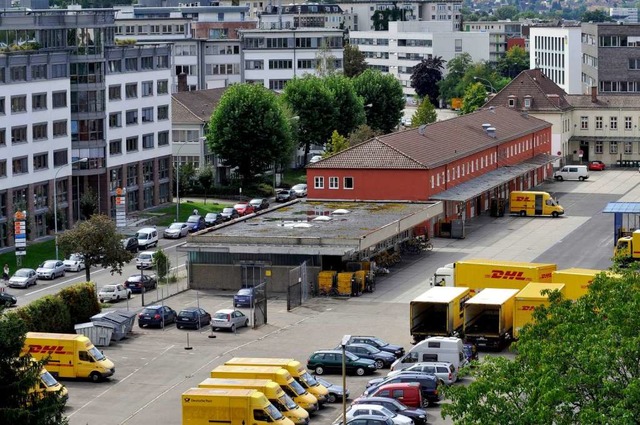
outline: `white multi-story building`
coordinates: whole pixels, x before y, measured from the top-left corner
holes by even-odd
[[[613,7],[609,9],[609,15],[612,20],[617,22],[632,23],[638,23],[638,8],[627,8]]]
[[[504,21],[470,21],[464,22],[462,30],[468,32],[485,32],[489,33],[489,42],[490,62],[495,63],[499,60],[504,57],[508,49],[508,40],[513,37],[522,37],[522,25],[520,22]]]
[[[301,4],[276,6],[268,5],[259,15],[259,21],[258,28],[263,29],[275,29],[306,28],[310,27],[321,28],[336,28],[343,29],[345,26],[345,15],[339,5],[332,4],[300,3]]]
[[[405,95],[415,95],[415,91],[411,86],[411,76],[413,72],[413,67],[418,64],[424,59],[438,56],[447,61],[464,52],[470,53],[474,62],[489,60],[489,33],[483,32],[468,32],[454,31],[450,22],[407,21],[409,22],[390,22],[388,31],[350,31],[350,44],[355,45],[364,53],[366,61],[369,67],[393,75],[401,82]]]
[[[530,69],[539,69],[568,94],[583,94],[581,79],[582,75],[582,51],[581,30],[580,26],[565,26],[561,27],[530,27],[529,44]]]

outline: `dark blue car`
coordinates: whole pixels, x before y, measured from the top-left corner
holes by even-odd
[[[235,294],[233,299],[234,307],[239,307],[243,306],[250,307],[253,305],[254,289],[251,287],[247,288],[242,288]]]
[[[190,215],[186,223],[189,228],[189,232],[195,232],[203,229],[206,228],[206,224],[204,219],[205,218],[199,215]]]
[[[168,324],[176,322],[176,311],[167,306],[157,305],[146,307],[138,316],[138,323],[141,328],[146,325],[149,326],[154,326],[163,327]]]

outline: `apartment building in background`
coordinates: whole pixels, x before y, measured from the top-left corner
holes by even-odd
[[[529,28],[529,47],[530,69],[539,69],[550,79],[568,94],[581,94],[586,92],[582,82],[582,71],[584,58],[581,47],[581,26],[572,26],[553,27],[545,26],[533,26]]]
[[[464,22],[462,26],[462,31],[469,32],[485,32],[489,33],[489,62],[494,64],[504,57],[509,47],[509,40],[516,38],[518,39],[522,37],[522,23],[509,21],[471,21],[469,22]]]

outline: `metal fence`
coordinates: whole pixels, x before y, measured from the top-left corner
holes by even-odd
[[[252,311],[253,321],[253,328],[256,329],[268,322],[267,307],[267,290],[266,283],[262,283],[254,287],[254,303]]]
[[[304,262],[299,266],[289,271],[289,283],[287,291],[287,310],[289,311],[301,305],[302,303],[307,301],[312,296],[311,291],[311,282],[308,282],[307,264]]]

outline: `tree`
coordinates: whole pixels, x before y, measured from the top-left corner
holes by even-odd
[[[336,71],[336,57],[331,52],[331,48],[324,40],[315,55],[316,63],[316,71],[318,76],[323,77],[334,75]]]
[[[334,130],[330,139],[325,148],[325,153],[322,157],[327,157],[342,151],[350,147],[349,142],[345,137],[341,135],[335,130]]]
[[[418,96],[423,98],[428,97],[432,104],[437,104],[439,95],[438,83],[442,80],[442,71],[444,68],[445,61],[439,56],[425,58],[413,68],[413,72],[411,78],[411,85],[415,90]]]
[[[214,173],[213,168],[210,164],[206,164],[198,169],[197,179],[199,183],[204,191],[204,202],[206,205],[208,191],[212,188],[214,181]]]
[[[466,72],[473,63],[472,57],[469,53],[465,52],[448,61],[447,66],[447,76],[438,83],[440,96],[447,104],[453,98],[463,98],[465,86],[461,83]]]
[[[480,82],[469,85],[466,89],[462,104],[461,113],[466,114],[470,113],[478,109],[486,103],[487,93],[484,85]]]
[[[353,45],[347,44],[344,48],[343,56],[344,68],[344,76],[351,78],[355,77],[359,75],[367,69],[367,65],[364,54],[360,51],[357,45]]]
[[[174,188],[178,190],[183,195],[192,191],[192,183],[197,177],[197,170],[194,168],[193,163],[189,162],[178,166],[178,172],[174,172]],[[176,184],[178,177],[179,179],[179,188]]]
[[[505,56],[499,59],[497,64],[497,68],[501,75],[512,79],[525,70],[530,68],[529,54],[521,46],[514,46],[506,52]]]
[[[498,357],[487,358],[473,371],[474,379],[468,386],[452,386],[444,389],[446,397],[452,402],[443,406],[442,414],[458,424],[580,424],[637,424],[640,416],[640,338],[638,331],[640,324],[640,280],[636,271],[628,271],[621,277],[612,277],[602,273],[590,284],[588,293],[574,302],[563,299],[558,291],[550,294],[550,305],[537,307],[534,312],[534,323],[523,327],[515,348],[517,354],[514,360]]]
[[[593,23],[602,22],[608,22],[613,21],[606,13],[603,9],[598,9],[591,11],[585,11],[582,15],[580,20],[583,22],[595,22]]]
[[[76,253],[83,255],[85,264],[86,280],[90,281],[91,266],[100,265],[104,268],[110,268],[110,273],[122,274],[122,267],[132,259],[134,255],[125,249],[121,241],[122,236],[117,233],[114,222],[104,214],[96,214],[87,220],[77,223],[75,227],[59,235],[58,240],[59,247],[65,254]]]
[[[274,162],[285,154],[290,152],[292,147],[291,132],[291,123],[287,118],[275,94],[260,84],[237,84],[229,87],[225,92],[213,113],[210,120],[206,137],[209,149],[225,161],[225,165],[238,168],[238,173],[245,187],[253,181],[255,175],[259,174],[272,167]]]
[[[90,219],[93,214],[97,211],[98,201],[97,195],[91,188],[87,188],[82,195],[80,199],[80,208],[82,216],[86,219]]]
[[[360,125],[365,123],[365,119],[366,121],[363,99],[358,96],[351,80],[341,75],[334,75],[323,79],[325,86],[332,92],[337,115],[333,125],[335,130],[342,134],[349,134]]]
[[[323,146],[329,139],[338,119],[337,110],[333,93],[324,83],[322,79],[309,75],[302,78],[296,78],[288,82],[281,97],[282,101],[287,104],[293,113],[300,118],[297,120],[298,132],[298,145],[304,149],[305,166],[311,145]]]
[[[371,105],[365,109],[367,124],[375,131],[379,131],[385,134],[392,132],[397,126],[403,114],[403,110],[405,106],[405,97],[400,83],[393,75],[387,74],[383,74],[379,71],[367,70],[354,79],[354,86],[358,95],[362,97],[365,105]]]
[[[63,413],[65,402],[57,393],[32,391],[40,385],[40,373],[44,362],[35,361],[29,356],[20,356],[25,340],[27,328],[24,322],[15,314],[7,314],[0,317],[0,423],[5,424],[40,425],[61,425],[69,423]]]
[[[420,104],[416,111],[412,117],[411,122],[411,127],[417,127],[421,125],[433,123],[437,120],[437,114],[435,108],[426,97]]]
[[[361,143],[371,139],[382,133],[374,130],[366,124],[363,124],[356,128],[353,132],[349,134],[349,145],[354,146]]]
[[[497,8],[494,13],[495,17],[499,20],[513,20],[518,14],[518,8],[515,6],[509,5],[508,5]]]
[[[153,267],[156,272],[157,277],[159,282],[160,281],[165,278],[168,274],[171,268],[171,264],[169,259],[162,249],[158,249],[154,254],[152,259]]]

